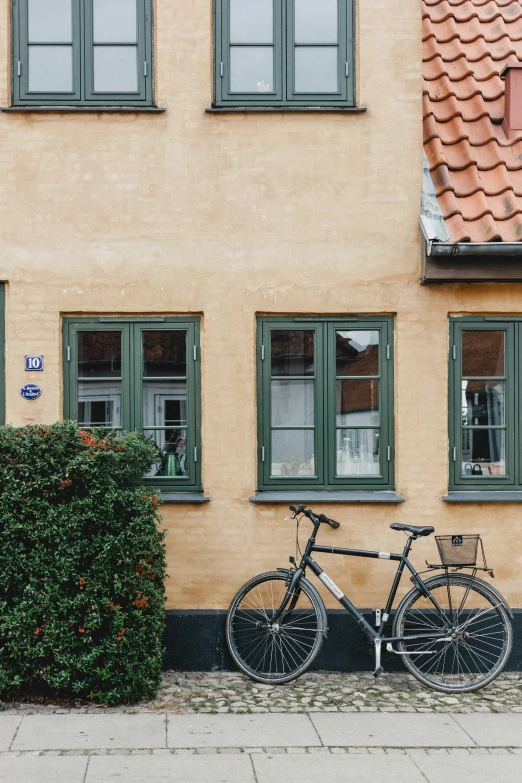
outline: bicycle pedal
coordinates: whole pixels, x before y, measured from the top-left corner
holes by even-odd
[[[383,671],[383,667],[380,667],[373,672],[373,675],[376,679]]]

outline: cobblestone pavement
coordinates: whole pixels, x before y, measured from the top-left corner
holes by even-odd
[[[384,673],[376,681],[370,673],[348,673],[316,672],[308,673],[292,683],[282,686],[268,686],[253,682],[240,673],[165,672],[162,686],[155,701],[127,707],[107,708],[103,706],[4,703],[5,713],[62,713],[139,712],[143,711],[185,713],[247,713],[364,712],[417,712],[421,713],[522,712],[522,673],[505,673],[487,687],[474,693],[458,695],[450,695],[427,689],[406,673]]]

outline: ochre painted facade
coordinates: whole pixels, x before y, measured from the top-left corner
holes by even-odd
[[[521,285],[449,285],[425,288],[419,284],[419,213],[422,168],[421,7],[417,0],[404,0],[392,9],[378,0],[360,0],[357,11],[357,104],[369,108],[365,114],[331,113],[207,114],[212,95],[212,0],[156,0],[156,101],[165,114],[0,113],[1,207],[0,280],[7,283],[7,421],[17,425],[58,420],[63,414],[61,318],[70,315],[202,315],[202,469],[207,505],[164,505],[169,561],[168,608],[223,608],[248,576],[285,564],[294,547],[294,524],[284,523],[285,505],[262,506],[249,503],[257,482],[255,323],[257,314],[386,314],[395,315],[396,490],[407,498],[402,505],[331,505],[320,509],[343,523],[340,531],[321,530],[321,542],[389,550],[402,548],[403,536],[388,529],[391,522],[434,524],[439,532],[482,532],[489,560],[497,569],[497,584],[513,606],[522,606],[520,505],[451,505],[441,502],[448,480],[447,386],[449,314],[521,314]],[[381,606],[392,564],[325,557],[318,559],[359,606]],[[10,104],[9,1],[0,0],[0,102]],[[46,370],[39,375],[24,372],[24,354],[44,353]],[[431,539],[416,542],[414,563],[434,558],[435,542]],[[42,398],[29,404],[18,391],[29,380],[42,384]]]

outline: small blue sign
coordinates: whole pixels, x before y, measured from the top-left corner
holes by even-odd
[[[44,359],[43,355],[33,355],[27,356],[26,354],[25,359],[25,371],[43,371],[44,367]]]
[[[37,384],[29,383],[21,387],[20,393],[23,398],[27,400],[35,400],[41,396],[42,390]]]

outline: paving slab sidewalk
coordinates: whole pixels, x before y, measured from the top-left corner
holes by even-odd
[[[331,783],[369,783],[384,777],[392,783],[446,783],[447,779],[488,783],[495,778],[505,783],[520,783],[522,759],[522,714],[427,714],[339,713],[240,715],[174,714],[40,715],[13,716],[0,714],[0,783],[111,783],[118,778],[130,783],[272,783],[283,779],[307,782],[326,778]]]
[[[12,743],[11,750],[60,750],[127,749],[136,748],[150,749],[166,747],[166,715],[130,715],[112,714],[110,715],[37,715],[24,717]]]
[[[10,747],[21,721],[21,717],[16,716],[0,715],[0,751],[7,751]]]
[[[379,747],[465,747],[474,744],[467,733],[455,721],[452,715],[422,714],[398,714],[392,717],[382,713],[353,713],[349,714],[323,713],[315,713],[310,716],[324,746]],[[522,715],[505,715],[509,718],[520,718],[522,723]]]
[[[168,748],[250,747],[257,746],[263,747],[313,746],[322,744],[314,726],[307,715],[283,715],[279,714],[269,715],[199,715],[168,715]]]

